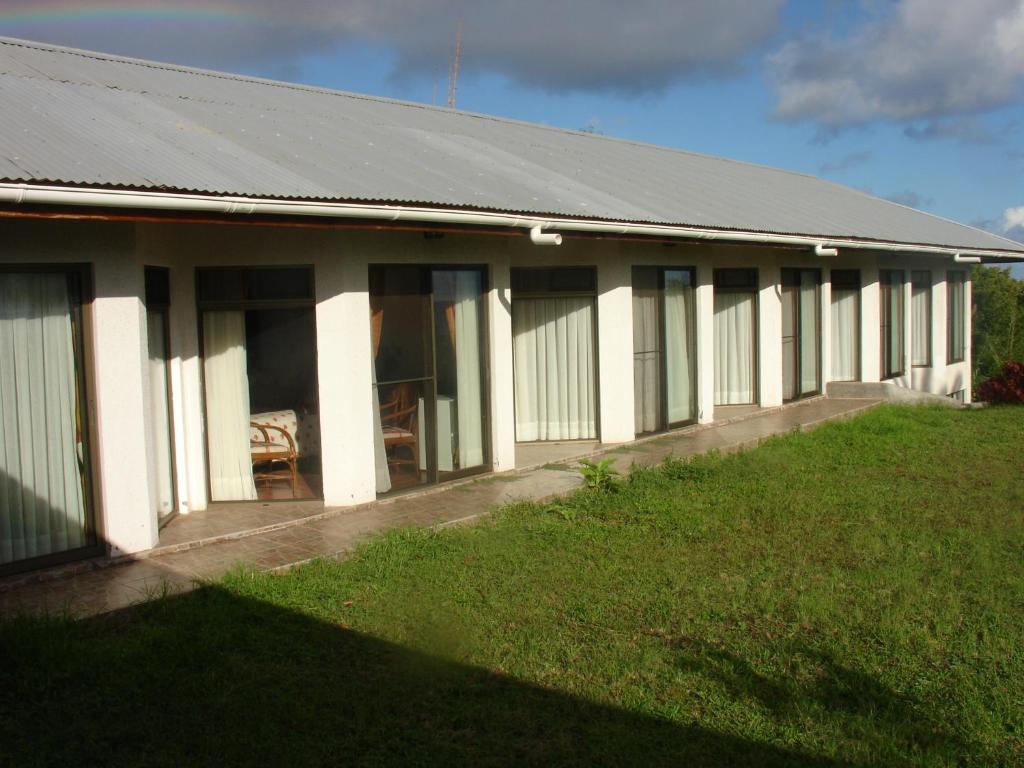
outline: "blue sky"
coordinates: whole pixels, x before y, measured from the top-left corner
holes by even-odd
[[[605,0],[493,1],[485,7],[460,0],[417,1],[331,0],[184,2],[69,2],[65,0],[6,0],[0,12],[0,34],[431,103],[446,101],[448,60],[460,19],[464,27],[458,108],[639,140],[812,173],[941,215],[1024,240],[1024,0],[867,0],[803,2],[799,0],[637,0],[629,4]]]

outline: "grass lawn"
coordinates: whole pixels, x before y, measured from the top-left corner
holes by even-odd
[[[556,505],[513,505],[476,526],[441,531],[401,530],[371,540],[346,562],[320,561],[281,577],[243,571],[194,593],[85,621],[19,619],[0,626],[0,761],[12,765],[366,764],[379,765],[1024,765],[1024,407],[963,411],[885,407],[851,421],[773,440],[755,451],[638,471],[614,493],[582,492]]]

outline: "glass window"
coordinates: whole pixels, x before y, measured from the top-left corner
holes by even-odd
[[[634,267],[632,275],[633,305],[634,405],[635,427],[637,433],[653,432],[692,421],[695,417],[694,354],[695,278],[692,268]]]
[[[931,357],[930,353],[932,332],[931,327],[931,272],[914,270],[912,274],[911,323],[912,345],[912,366],[929,366]]]
[[[756,402],[756,344],[757,288],[758,278],[756,269],[714,269],[714,357],[715,405],[750,404]]]
[[[90,463],[83,360],[82,311],[84,273],[78,269],[0,269],[0,572],[22,569],[96,550],[93,522]]]
[[[881,378],[886,379],[901,375],[904,371],[904,335],[905,331],[904,318],[904,272],[897,270],[880,270],[880,330]]]
[[[371,342],[374,366],[376,485],[380,494],[483,470],[489,462],[485,353],[485,272],[480,268],[435,268],[416,265],[383,265],[370,267]]]
[[[302,280],[293,274],[297,269],[242,269],[202,269],[198,275],[203,349],[207,450],[210,489],[212,501],[285,500],[320,497],[322,493],[318,404],[315,313],[311,296],[295,301],[297,284],[313,285],[312,269]],[[265,281],[275,272],[282,280],[281,290],[273,294]],[[279,307],[255,304],[269,299],[292,302]],[[250,272],[262,272],[258,278],[250,279]],[[243,295],[242,299],[228,300],[224,297]]]
[[[280,268],[245,267],[241,268],[204,268],[197,271],[199,302],[204,303],[286,301],[310,301],[314,299],[312,270],[307,267],[284,267]]]
[[[965,290],[966,274],[961,271],[952,271],[947,274],[947,362],[962,362],[965,358],[965,350],[966,346],[965,337]]]
[[[589,267],[560,267],[558,268],[515,268],[511,270],[512,289],[514,293],[524,294],[543,293],[596,293],[596,274],[594,269]]]
[[[821,272],[816,269],[783,268],[782,273],[782,346],[783,368],[783,400],[791,400],[820,391],[819,371],[820,323],[820,292]]]
[[[158,519],[165,523],[176,510],[176,501],[173,459],[173,438],[171,426],[169,327],[169,270],[165,268],[145,267],[145,282],[150,400],[149,416],[154,450],[154,468],[156,499]]]
[[[859,376],[860,340],[859,334],[860,316],[860,295],[861,285],[859,270],[832,270],[830,274],[831,284],[831,377],[833,381],[850,381],[857,380]]]

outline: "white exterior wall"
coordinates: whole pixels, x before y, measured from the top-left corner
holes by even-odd
[[[901,268],[906,276],[906,374],[895,383],[944,395],[963,389],[970,401],[970,281],[965,285],[967,360],[946,363],[946,271],[968,269],[943,258],[848,252],[822,260],[801,250],[746,246],[664,244],[568,237],[561,247],[534,247],[525,236],[454,234],[430,241],[415,233],[384,233],[336,228],[279,228],[238,226],[7,221],[0,223],[0,263],[91,263],[97,295],[92,305],[95,413],[100,438],[92,444],[100,501],[96,514],[99,533],[117,553],[143,550],[156,545],[158,532],[152,481],[155,470],[147,417],[149,392],[143,279],[145,265],[171,267],[171,393],[178,508],[183,513],[208,507],[202,385],[195,287],[196,266],[313,265],[315,277],[319,389],[325,503],[344,507],[374,499],[368,266],[375,263],[472,264],[487,267],[487,347],[492,463],[496,472],[515,468],[515,432],[510,273],[512,267],[573,265],[597,268],[598,377],[600,438],[607,443],[633,439],[632,266],[691,267],[696,268],[696,398],[699,423],[713,420],[713,268],[756,267],[759,275],[757,348],[759,401],[762,407],[782,403],[780,268],[813,267],[822,269],[822,382],[828,383],[830,371],[830,269],[853,268],[861,271],[861,379],[879,380],[879,268]],[[910,369],[910,272],[915,268],[932,270],[932,366]]]

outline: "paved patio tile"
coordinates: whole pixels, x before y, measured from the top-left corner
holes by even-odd
[[[578,457],[603,449],[621,470],[660,463],[669,456],[684,458],[713,450],[729,451],[747,447],[775,435],[812,427],[826,420],[845,418],[876,405],[877,401],[821,398],[765,413],[740,406],[722,414],[723,422],[615,447],[592,443],[560,444],[547,451],[544,446],[526,446],[528,457],[556,457],[561,466],[544,465],[517,474],[486,477],[470,483],[434,489],[431,493],[396,497],[350,510],[325,510],[322,504],[308,502],[262,503],[217,507],[174,520],[161,535],[161,545],[180,548],[203,538],[209,542],[178,551],[158,550],[142,558],[58,578],[0,582],[0,614],[69,612],[79,617],[118,609],[165,593],[193,589],[197,579],[215,579],[240,563],[267,570],[279,569],[320,556],[335,556],[349,551],[368,534],[403,525],[445,525],[483,515],[496,506],[522,500],[543,500],[575,490],[583,483],[576,469]],[[267,526],[288,526],[259,532],[254,529]]]

